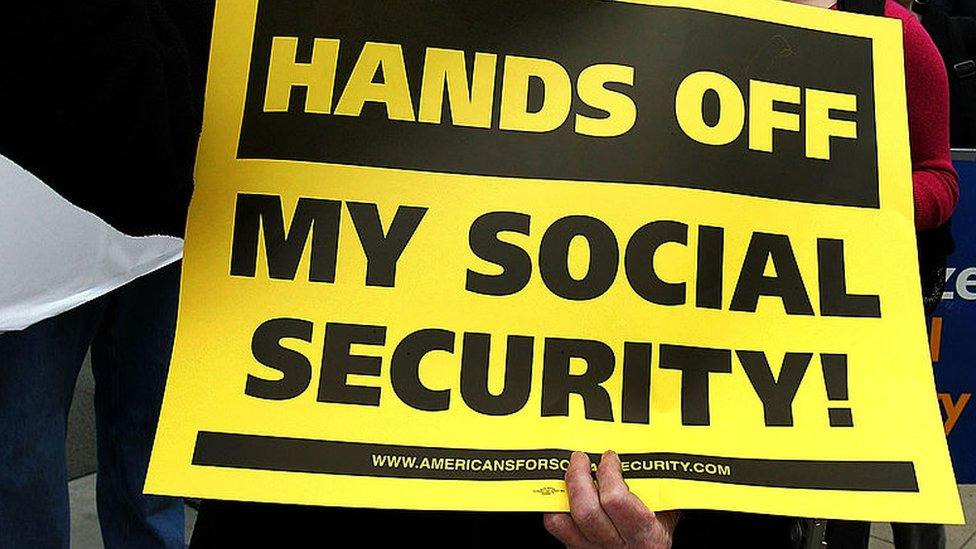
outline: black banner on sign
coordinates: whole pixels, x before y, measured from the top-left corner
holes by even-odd
[[[488,481],[507,480],[563,480],[571,452],[557,449],[513,450],[458,449],[344,442],[202,431],[198,433],[192,461],[193,465],[262,470],[377,477]],[[626,478],[664,478],[705,481],[741,485],[806,489],[870,491],[919,492],[914,466],[911,462],[794,460],[734,458],[672,453],[619,454]]]
[[[259,2],[238,157],[244,159],[278,159],[496,176],[666,185],[804,202],[878,208],[879,202],[871,40],[688,9],[572,0],[525,2],[380,1],[350,2],[283,0]],[[447,91],[440,85],[444,100],[438,122],[417,121],[427,48],[463,51],[468,83],[472,82],[476,53],[495,55],[493,94],[483,128],[453,124]],[[571,105],[562,124],[548,131],[499,130],[504,73],[513,57],[552,61],[567,74]],[[401,51],[411,103],[392,115],[382,102],[366,101],[358,115],[336,114],[342,93],[367,43],[383,43]],[[293,85],[278,109],[266,109],[269,66],[274,38],[296,40],[294,61],[310,64],[315,40],[339,40],[331,90],[325,82],[310,92],[307,86]],[[728,144],[705,144],[689,137],[679,123],[675,108],[677,89],[689,74],[700,71],[717,73],[735,86],[723,100],[715,89],[699,95],[702,125],[715,128],[721,116],[734,117],[734,95],[742,95],[741,129]],[[580,97],[583,70],[603,63],[634,70],[632,86],[614,80],[587,94],[615,92],[611,99],[629,98],[637,112],[632,126],[620,135],[601,137],[580,133],[574,123],[579,115],[596,121],[611,114]],[[856,112],[821,107],[823,116],[856,123],[856,138],[828,137],[830,160],[811,156],[806,122],[822,127],[809,115],[810,89],[856,96]],[[767,105],[794,118],[795,129],[773,128],[769,152],[755,142],[770,138],[767,129],[751,133],[755,81],[764,83]],[[538,111],[555,92],[552,82],[530,77],[521,103],[526,112]],[[768,99],[775,85],[794,87],[795,100]],[[401,76],[377,70],[372,82],[381,83]],[[723,120],[735,131],[736,119]]]

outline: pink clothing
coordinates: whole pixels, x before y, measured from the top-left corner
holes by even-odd
[[[903,24],[907,104],[915,209],[915,225],[918,230],[934,228],[946,222],[952,213],[958,200],[959,194],[957,175],[951,162],[949,143],[949,119],[948,84],[946,70],[941,56],[924,28],[909,11],[892,0],[888,0],[885,7],[885,16],[900,19]]]

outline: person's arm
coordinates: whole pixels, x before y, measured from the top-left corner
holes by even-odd
[[[677,519],[676,511],[655,513],[649,510],[639,498],[630,491],[622,477],[620,459],[614,452],[609,451],[602,455],[594,483],[589,457],[578,451],[572,455],[566,475],[566,482],[570,505],[570,513],[545,513],[544,520],[546,529],[568,547],[593,549],[606,548],[618,548],[667,549],[671,547],[671,539]]]
[[[902,19],[905,57],[906,88],[914,197],[916,228],[920,230],[935,228],[945,223],[951,215],[958,200],[959,192],[957,176],[951,162],[949,143],[948,81],[944,64],[940,55],[927,33],[916,19],[902,7],[889,1],[886,15]]]

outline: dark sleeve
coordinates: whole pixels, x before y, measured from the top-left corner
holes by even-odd
[[[209,57],[210,43],[213,29],[214,5],[214,0],[162,0],[164,8],[179,33],[186,48],[191,72],[191,81],[194,92],[202,101],[204,90]]]

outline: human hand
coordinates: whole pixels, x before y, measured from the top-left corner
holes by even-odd
[[[638,497],[630,492],[622,476],[620,460],[616,453],[609,451],[604,453],[598,466],[596,483],[592,479],[590,459],[582,452],[574,452],[565,476],[570,504],[570,513],[545,513],[544,520],[546,529],[568,547],[575,549],[621,548],[630,547],[645,549],[669,549],[677,516],[675,511],[656,513],[650,511]]]

